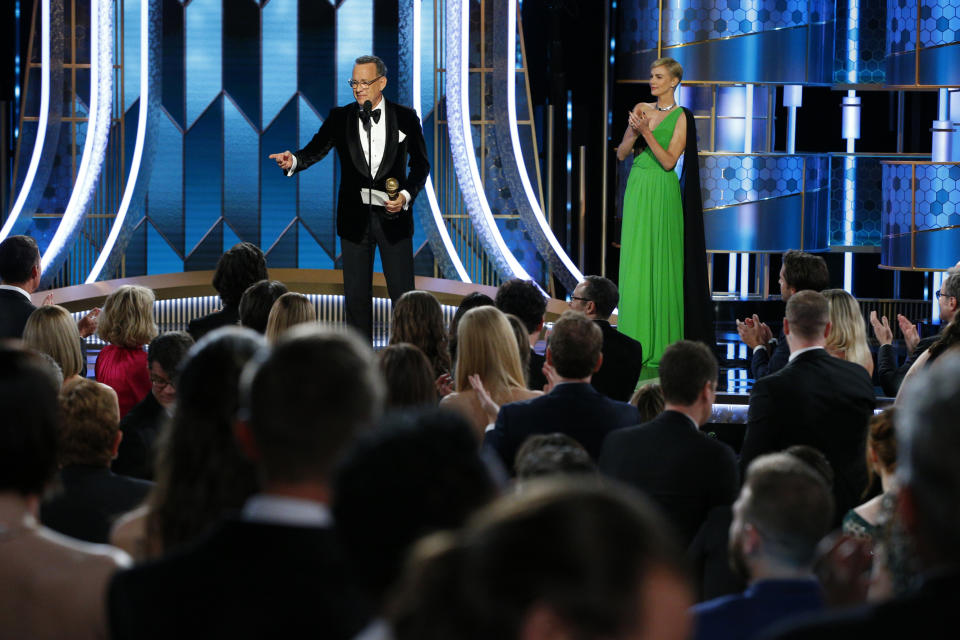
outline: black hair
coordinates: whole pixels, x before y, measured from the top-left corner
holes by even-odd
[[[260,248],[250,242],[242,242],[235,245],[221,256],[217,264],[212,284],[219,294],[224,305],[230,307],[237,306],[245,290],[252,284],[268,277],[265,257]]]
[[[33,268],[40,259],[38,245],[32,237],[24,235],[11,235],[0,244],[0,281],[9,284],[21,284],[30,279]]]
[[[662,356],[659,368],[660,382],[664,398],[667,403],[688,406],[694,403],[707,382],[718,380],[718,363],[713,351],[703,343],[681,340],[667,347]]]
[[[610,280],[601,276],[590,275],[585,277],[584,281],[586,285],[583,296],[594,303],[598,319],[608,319],[619,302],[619,293],[616,285]]]
[[[503,283],[498,287],[495,299],[495,306],[504,313],[516,315],[526,326],[528,333],[534,333],[541,324],[547,305],[546,300],[538,287],[531,281],[519,279],[512,279]]]
[[[193,338],[185,331],[175,331],[159,335],[150,342],[147,352],[148,366],[155,362],[160,365],[171,381],[175,381],[179,371],[180,365],[194,343]]]
[[[261,334],[265,333],[270,312],[275,301],[289,290],[282,282],[264,279],[252,284],[244,291],[239,304],[239,314],[240,324]]]

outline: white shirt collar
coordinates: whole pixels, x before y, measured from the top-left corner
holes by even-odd
[[[241,517],[246,521],[280,525],[325,528],[332,526],[333,520],[332,515],[327,505],[310,500],[260,493],[252,496],[246,501],[243,507]]]
[[[803,353],[811,351],[818,349],[824,349],[824,346],[811,346],[813,347],[808,347],[791,352],[789,357],[788,362],[792,362],[796,357]]]
[[[4,284],[0,284],[0,290],[9,290],[18,292],[23,295],[26,299],[32,303],[32,298],[30,294],[22,288],[11,285]]]

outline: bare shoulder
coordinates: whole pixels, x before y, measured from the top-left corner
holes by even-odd
[[[646,114],[654,113],[655,109],[655,103],[641,103],[636,104],[633,110],[636,114],[642,112]]]

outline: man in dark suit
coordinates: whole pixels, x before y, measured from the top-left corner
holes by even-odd
[[[332,148],[336,148],[342,168],[337,207],[337,232],[341,239],[346,313],[347,321],[365,335],[372,337],[372,277],[375,247],[379,247],[389,295],[394,303],[404,292],[414,289],[412,203],[427,180],[430,167],[418,114],[411,109],[385,100],[381,94],[387,83],[385,63],[377,56],[362,56],[356,59],[351,82],[356,103],[333,109],[316,134],[304,148],[294,153],[287,151],[269,156],[290,176],[323,159]],[[397,192],[391,196],[386,183],[390,177],[398,182]]]
[[[752,350],[751,369],[754,378],[758,379],[782,369],[788,362],[790,351],[783,333],[775,339],[770,328],[755,313],[752,318],[737,321],[737,328],[740,338]],[[786,304],[792,295],[802,290],[822,291],[830,286],[830,275],[823,257],[790,249],[783,256],[783,263],[779,275],[779,284],[781,291],[781,298]]]
[[[530,390],[542,391],[547,383],[543,370],[545,356],[537,353],[534,349],[543,330],[546,301],[542,292],[533,282],[515,278],[502,283],[498,288],[495,297],[495,306],[504,313],[516,316],[523,324],[527,331],[530,350],[527,385]]]
[[[823,347],[830,330],[828,301],[815,291],[800,291],[788,300],[783,327],[791,352],[788,365],[776,373],[757,381],[751,394],[747,427],[741,452],[741,469],[745,470],[753,459],[762,454],[781,450],[796,444],[809,445],[823,452],[835,472],[834,493],[836,508],[834,523],[838,525],[845,512],[858,504],[867,482],[864,454],[867,422],[875,406],[873,386],[865,369],[861,365],[830,356]]]
[[[591,376],[602,364],[602,334],[599,328],[582,313],[567,310],[555,324],[546,353],[546,364],[556,371],[557,377],[549,393],[529,400],[505,405],[500,408],[494,427],[487,431],[483,445],[496,451],[507,468],[513,471],[516,454],[526,439],[533,435],[560,432],[579,442],[595,461],[598,457],[604,439],[610,431],[638,423],[639,417],[637,409],[629,404],[612,400],[597,392],[590,384]]]
[[[222,302],[222,309],[202,317],[195,318],[189,322],[187,331],[194,340],[198,341],[206,334],[220,327],[239,324],[239,305],[245,290],[255,283],[268,278],[264,253],[260,248],[250,242],[240,242],[219,257],[212,283]]]
[[[710,418],[715,397],[718,369],[716,358],[707,346],[699,342],[679,341],[665,349],[659,368],[660,381],[665,401],[665,411],[652,421],[610,434],[604,443],[599,465],[602,473],[640,489],[657,503],[674,526],[684,547],[688,545],[713,507],[732,504],[736,497],[739,482],[735,454],[729,447],[699,430]]]
[[[58,440],[58,461],[61,468],[58,476],[63,490],[45,500],[41,506],[40,519],[46,526],[77,539],[98,543],[107,543],[114,518],[137,507],[145,498],[153,483],[114,474],[109,470],[110,463],[116,453],[123,434],[119,430],[119,409],[116,392],[112,388],[85,378],[80,378],[67,383],[60,396],[60,408],[63,418]]]
[[[960,602],[960,468],[960,432],[957,428],[957,417],[960,413],[960,356],[945,353],[937,362],[908,382],[898,405],[897,438],[900,455],[896,471],[898,479],[897,522],[904,531],[910,548],[915,550],[919,567],[916,585],[907,593],[881,603],[827,613],[815,620],[798,623],[790,630],[774,636],[782,640],[826,640],[860,638],[901,640],[919,635],[926,639],[957,638],[957,606]]]
[[[616,400],[629,401],[635,390],[642,368],[642,346],[640,342],[616,330],[609,322],[609,318],[619,301],[619,295],[616,285],[608,279],[600,276],[586,276],[585,280],[579,284],[571,295],[570,307],[585,314],[598,325],[603,333],[603,362],[601,367],[592,377],[592,386],[603,394]]]
[[[113,639],[134,638],[213,637],[232,638],[298,637],[312,633],[331,640],[352,639],[367,622],[367,607],[357,593],[351,574],[337,545],[329,506],[331,498],[330,477],[345,445],[378,418],[384,393],[371,349],[357,334],[331,330],[313,324],[294,327],[271,349],[256,355],[244,373],[241,392],[241,413],[234,430],[239,447],[258,465],[263,490],[246,501],[239,518],[225,520],[198,543],[116,575],[109,590],[108,605]]]
[[[893,332],[886,317],[878,319],[876,311],[871,311],[870,320],[875,336],[879,342],[877,375],[885,395],[895,397],[907,373],[917,358],[940,338],[940,334],[920,339],[915,325],[904,316],[898,314],[897,319],[906,344],[908,357],[904,363],[898,367],[896,351],[893,346]],[[940,290],[936,292],[940,314],[941,327],[946,327],[956,317],[960,295],[960,269],[953,267],[943,281]]]

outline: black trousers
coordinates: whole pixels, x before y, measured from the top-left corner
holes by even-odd
[[[380,220],[380,215],[375,211],[370,213],[368,229],[359,243],[341,237],[346,319],[348,324],[372,341],[372,281],[375,251],[379,246],[383,270],[389,294],[393,304],[406,292],[415,288],[412,237],[391,243],[385,238]]]

